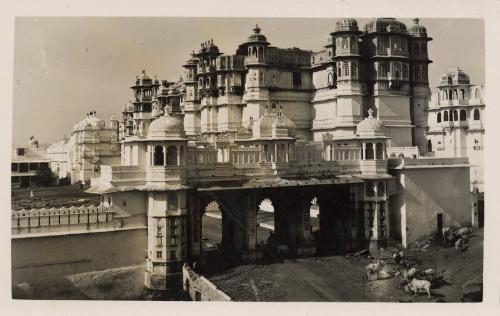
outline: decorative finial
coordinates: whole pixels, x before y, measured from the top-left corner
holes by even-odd
[[[373,118],[373,113],[374,111],[370,108],[368,111],[369,118]]]
[[[413,20],[415,24],[418,24],[419,22],[419,18],[414,18]]]
[[[211,45],[213,45],[213,39],[211,39]]]
[[[259,34],[261,30],[261,28],[259,28],[258,24],[256,24],[254,29],[252,30],[257,34]]]
[[[142,70],[142,74],[145,74],[145,70]]]

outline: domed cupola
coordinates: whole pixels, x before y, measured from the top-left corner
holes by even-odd
[[[427,38],[427,31],[425,27],[423,25],[419,24],[419,20],[420,19],[416,18],[412,20],[414,21],[414,23],[408,30],[409,34],[414,37]]]
[[[470,85],[470,77],[461,69],[457,66],[450,68],[446,73],[441,76],[440,81],[440,86],[455,85]]]
[[[399,21],[394,18],[377,18],[370,21],[365,25],[364,29],[365,33],[396,33],[409,34],[405,24]]]
[[[356,20],[351,18],[345,18],[336,22],[335,28],[335,32],[345,32],[343,31],[352,32],[358,32],[358,24]]]
[[[151,122],[149,126],[148,137],[149,140],[156,140],[179,139],[184,139],[186,134],[184,128],[183,119],[181,115],[169,114],[168,111],[165,111],[164,115],[159,117]]]
[[[264,113],[256,123],[252,126],[254,138],[287,138],[294,137],[296,133],[296,127],[292,120],[291,120],[282,113],[282,109],[276,110],[276,105],[273,101],[270,111],[267,107]]]
[[[270,44],[267,42],[267,38],[264,35],[260,33],[261,31],[261,29],[257,24],[253,30],[253,34],[250,35],[247,40],[248,43],[253,43]]]
[[[382,136],[382,137],[386,136],[386,132],[385,127],[382,122],[377,119],[373,117],[373,110],[369,108],[368,112],[369,116],[359,123],[358,123],[356,131],[357,135],[361,137],[375,137]]]

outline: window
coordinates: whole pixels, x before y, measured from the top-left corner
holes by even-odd
[[[443,121],[448,121],[448,111],[444,111],[444,117]]]
[[[454,121],[458,121],[459,119],[458,111],[456,110],[454,110],[453,113],[453,119]]]
[[[342,75],[345,76],[349,76],[349,63],[347,61],[343,61],[342,64]]]
[[[475,89],[474,95],[476,99],[481,97],[480,92],[480,90],[479,89]]]
[[[371,182],[367,182],[369,183],[366,183],[366,196],[367,196],[371,197],[375,195],[374,186],[375,185]]]
[[[16,163],[11,163],[11,171],[15,172],[18,171],[18,164]]]
[[[293,84],[294,88],[296,86],[298,87],[302,85],[302,81],[301,78],[302,80],[301,73],[299,72],[293,72]]]
[[[167,165],[177,165],[177,147],[173,146],[168,146],[167,151]]]
[[[122,204],[125,208],[127,205],[127,204],[126,200],[124,200],[123,199]]]
[[[376,146],[376,159],[383,159],[383,144],[381,143],[377,143]]]
[[[379,65],[379,72],[381,77],[387,77],[387,68],[386,63],[382,62]]]
[[[403,73],[402,76],[403,74],[403,79],[407,79],[409,78],[408,73],[408,69],[409,69],[407,64],[403,64],[402,73]]]
[[[439,113],[441,112],[437,113],[437,123],[440,123],[442,119],[441,117],[441,113]]]
[[[161,146],[156,146],[154,149],[154,165],[156,166],[160,166],[164,165],[164,156],[163,147]]]
[[[164,238],[160,237],[155,238],[157,239],[156,246],[159,247],[163,247],[163,239]]]
[[[170,253],[170,260],[177,260],[176,255],[176,251],[174,250],[173,249]]]
[[[432,152],[432,141],[430,140],[428,140],[427,149],[428,152]]]
[[[464,89],[460,89],[461,95],[461,99],[464,100],[465,100],[465,90]]]
[[[173,246],[177,244],[177,238],[175,237],[171,237],[170,240],[170,245]]]
[[[352,62],[351,64],[352,70],[351,72],[353,77],[357,77],[357,64],[356,62]]]
[[[373,144],[371,143],[367,143],[365,149],[366,147],[365,154],[365,159],[374,159]]]
[[[25,149],[23,148],[17,148],[17,155],[20,156],[24,156],[25,152]]]
[[[157,259],[161,259],[162,257],[162,251],[157,251],[156,253],[156,257]]]
[[[476,120],[480,120],[480,113],[478,109],[475,109],[473,113],[473,119]]]
[[[385,194],[385,187],[384,182],[379,182],[377,186],[378,196],[384,196]]]
[[[460,113],[460,121],[466,121],[466,112],[465,110],[461,110]]]
[[[177,194],[174,192],[172,192],[168,194],[168,210],[170,211],[179,209],[178,208],[178,203]]]

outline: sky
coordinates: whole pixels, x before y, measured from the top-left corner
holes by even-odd
[[[13,144],[25,145],[32,134],[42,143],[50,143],[71,134],[72,127],[85,117],[86,113],[96,109],[98,117],[108,120],[113,113],[119,115],[123,107],[132,97],[130,87],[144,68],[150,76],[171,81],[178,80],[183,71],[182,65],[188,58],[192,50],[198,50],[202,42],[212,39],[223,53],[234,54],[238,46],[248,38],[257,22],[271,45],[283,48],[295,47],[314,51],[321,50],[338,19],[332,18],[162,18],[142,17],[138,18],[68,17],[16,17],[15,24],[13,93]],[[469,75],[473,84],[484,84],[485,70],[484,37],[484,21],[480,19],[438,19],[422,18],[420,24],[426,26],[428,35],[434,39],[429,44],[428,54],[433,61],[429,68],[430,89],[435,90],[440,75],[452,66],[458,66]],[[357,19],[361,30],[369,19]],[[411,18],[401,20],[409,26],[413,23]]]

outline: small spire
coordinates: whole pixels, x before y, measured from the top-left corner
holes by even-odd
[[[415,24],[419,24],[419,18],[414,18],[413,20]]]
[[[254,33],[259,34],[261,30],[261,28],[257,25],[259,24],[256,24],[254,30],[253,28]]]
[[[211,39],[211,45],[213,45],[213,39]]]
[[[374,111],[370,108],[368,111],[369,118],[373,118],[373,113]]]

